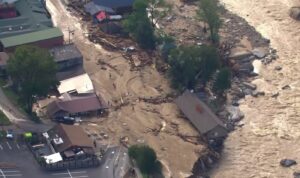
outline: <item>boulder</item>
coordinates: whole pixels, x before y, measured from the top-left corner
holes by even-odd
[[[254,90],[256,91],[253,91],[251,95],[254,97],[263,96],[265,95],[265,92],[261,91]]]
[[[293,174],[294,178],[300,178],[300,172],[294,172]]]
[[[230,120],[234,122],[237,122],[244,118],[244,113],[238,108],[240,107],[233,106],[229,106],[225,109],[230,113],[229,120]]]
[[[284,167],[289,167],[296,164],[298,163],[294,160],[290,159],[283,159],[280,161],[280,165]]]
[[[289,12],[290,17],[296,20],[299,20],[300,22],[300,7],[292,7]]]
[[[282,90],[287,90],[292,88],[288,85],[286,85],[282,87]]]
[[[252,50],[252,54],[256,57],[260,59],[264,58],[267,54],[267,53],[264,49],[260,48],[256,48]]]
[[[282,67],[280,66],[276,66],[274,69],[278,71],[282,70]]]
[[[247,82],[243,82],[243,85],[247,88],[253,90],[254,90],[258,87],[254,84],[252,84]]]
[[[244,50],[241,51],[231,52],[230,56],[229,54],[229,59],[238,60],[247,58],[251,56],[252,54],[251,52]]]

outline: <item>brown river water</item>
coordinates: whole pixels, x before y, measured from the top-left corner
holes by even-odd
[[[252,82],[258,85],[258,90],[264,91],[267,95],[256,98],[246,97],[241,103],[241,109],[245,113],[245,117],[243,121],[245,125],[230,134],[226,141],[222,159],[210,175],[215,178],[292,178],[295,171],[300,171],[300,164],[288,168],[284,168],[279,165],[280,160],[284,158],[289,158],[294,159],[300,163],[300,60],[300,23],[291,19],[288,15],[289,8],[296,5],[300,6],[300,0],[221,0],[230,11],[246,19],[246,21],[265,37],[271,40],[271,47],[278,51],[279,59],[266,66],[262,66],[260,73],[260,78]],[[281,66],[283,70],[279,71],[274,70],[275,66]],[[280,93],[277,98],[271,97],[276,92]],[[282,89],[284,85],[289,85],[290,89]]]

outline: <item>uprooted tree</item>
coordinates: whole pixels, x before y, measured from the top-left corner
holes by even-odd
[[[217,43],[219,39],[219,34],[218,36],[219,29],[221,26],[221,20],[219,14],[218,0],[200,0],[199,4],[199,8],[197,12],[197,17],[201,20],[208,24],[210,33],[210,39],[211,39],[213,43]]]
[[[218,69],[219,65],[219,57],[217,51],[217,49],[211,46],[181,46],[176,49],[172,50],[168,58],[168,62],[170,66],[169,73],[172,83],[175,88],[193,88],[198,80],[205,84],[209,81],[212,74]]]
[[[49,91],[51,87],[55,87],[58,83],[56,79],[56,65],[53,59],[47,50],[38,47],[32,46],[20,46],[22,47],[17,47],[13,56],[8,62],[8,73],[11,77],[14,84],[17,88],[17,92],[18,92],[21,100],[24,105],[27,112],[31,113],[32,109],[32,105],[34,101],[34,97],[46,96]]]

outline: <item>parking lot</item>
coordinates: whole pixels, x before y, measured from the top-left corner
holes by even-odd
[[[100,167],[95,168],[91,168],[71,170],[67,169],[63,171],[49,172],[46,171],[41,168],[40,167],[34,158],[32,154],[24,143],[14,140],[2,139],[0,142],[0,178],[102,178],[119,178],[121,174],[123,174],[126,169],[126,165],[128,165],[128,158],[126,154],[126,150],[116,147],[108,149],[101,163]]]

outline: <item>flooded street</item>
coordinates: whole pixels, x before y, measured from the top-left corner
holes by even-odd
[[[211,176],[215,178],[282,178],[293,177],[293,172],[300,171],[300,164],[289,168],[284,168],[279,165],[280,160],[286,158],[294,159],[300,163],[300,62],[300,22],[293,21],[288,15],[288,11],[291,6],[300,5],[299,0],[228,0],[221,0],[229,10],[246,19],[249,24],[253,26],[265,37],[271,40],[271,47],[278,51],[279,59],[267,66],[263,66],[260,72],[260,78],[253,81],[257,86],[259,91],[264,91],[267,95],[256,98],[249,96],[244,99],[241,103],[241,109],[245,113],[245,117],[243,121],[245,125],[230,134],[226,141],[222,159],[214,170],[212,171]],[[277,66],[281,66],[283,70],[273,70]],[[289,85],[288,88],[283,86]]]

